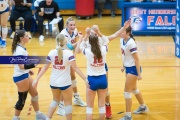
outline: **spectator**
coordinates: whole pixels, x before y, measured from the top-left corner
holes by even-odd
[[[24,0],[24,2],[21,1],[23,0],[12,0],[12,5],[14,5],[14,8],[11,13],[10,18],[10,23],[12,31],[12,33],[10,37],[12,39],[14,38],[15,30],[16,30],[15,28],[16,24],[15,22],[19,17],[23,17],[25,21],[26,25],[26,30],[28,34],[29,38],[33,38],[32,37],[30,33],[31,26],[32,22],[32,12],[31,8],[32,4],[32,0]]]
[[[36,18],[38,22],[38,26],[39,34],[40,34],[39,41],[43,41],[44,40],[43,31],[43,23],[45,19],[52,21],[55,18],[62,18],[60,22],[58,24],[59,32],[61,32],[61,30],[62,30],[64,26],[64,22],[62,17],[60,15],[58,4],[54,1],[50,0],[46,0],[39,3],[39,8],[37,10],[36,15],[35,13],[36,17]]]
[[[117,8],[117,4],[118,0],[97,0],[98,4],[98,17],[101,18],[102,16],[102,14],[104,6],[105,3],[110,2],[112,4],[111,17],[115,17],[115,13]]]

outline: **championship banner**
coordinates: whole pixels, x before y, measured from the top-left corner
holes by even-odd
[[[175,31],[176,27],[176,9],[166,8],[149,8],[133,7],[129,7],[125,9],[125,20],[131,19],[131,24],[134,32],[135,31],[141,31],[145,32],[152,31],[152,32],[159,31]]]
[[[179,29],[180,25],[180,17],[179,19],[180,15],[179,17],[180,13],[180,7],[179,9],[180,5],[180,1],[178,0],[177,0],[176,11],[176,18],[177,16],[176,21],[176,26],[175,39],[175,55],[180,58],[180,38],[179,40],[180,36],[180,27]]]

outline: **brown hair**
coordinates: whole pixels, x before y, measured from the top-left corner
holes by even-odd
[[[21,42],[21,41],[20,37],[24,37],[26,32],[25,30],[17,30],[14,35],[14,38],[12,43],[12,47],[11,50],[13,54],[16,49],[17,44]]]
[[[65,36],[62,34],[58,34],[56,37],[56,43],[58,46],[58,59],[60,62],[63,56],[63,53],[62,48],[65,44],[66,43],[65,40]]]
[[[126,27],[126,33],[129,33],[129,36],[135,41],[134,37],[132,33],[132,29],[130,25],[127,29]]]
[[[98,38],[96,35],[90,35],[89,38],[89,42],[91,46],[91,51],[98,60],[102,59],[102,56],[99,43]]]

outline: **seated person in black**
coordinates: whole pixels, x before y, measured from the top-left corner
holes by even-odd
[[[23,17],[25,21],[26,25],[26,30],[28,34],[29,38],[33,38],[32,37],[30,33],[31,26],[32,22],[32,12],[31,8],[32,4],[32,0],[12,0],[12,4],[14,7],[15,8],[11,11],[10,20],[10,24],[12,31],[12,33],[10,37],[11,38],[12,38],[13,40],[16,29],[15,28],[16,24],[15,22],[19,17]]]
[[[60,11],[58,5],[55,1],[51,0],[44,0],[46,1],[41,1],[39,4],[39,6],[37,10],[35,16],[36,14],[36,20],[38,21],[38,25],[39,35],[40,33],[39,41],[43,41],[44,40],[43,31],[43,23],[45,19],[52,21],[55,18],[60,18],[58,17],[62,18],[60,22],[58,24],[59,31],[60,33],[62,29],[63,31],[64,23],[62,16],[60,16]]]

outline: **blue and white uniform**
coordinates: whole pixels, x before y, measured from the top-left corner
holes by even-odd
[[[107,84],[106,71],[104,65],[105,67],[106,60],[106,56],[108,49],[106,45],[102,46],[101,45],[101,49],[102,59],[100,60],[96,59],[94,55],[91,51],[91,46],[89,47],[88,48],[85,42],[86,41],[82,41],[80,45],[80,48],[85,56],[87,60],[87,70],[88,80],[90,85],[90,89],[95,91],[96,90],[101,89],[105,89],[107,88]]]
[[[129,73],[137,76],[138,74],[136,68],[134,59],[132,55],[132,54],[137,52],[137,46],[135,42],[132,38],[129,38],[129,39],[125,44],[124,39],[120,39],[120,43],[122,54],[122,58],[123,64],[126,70],[126,74],[127,74]]]
[[[9,11],[9,7],[8,0],[0,0],[0,14],[5,13],[3,12],[8,12]]]
[[[70,33],[69,35],[67,28],[66,28],[62,30],[60,34],[63,34],[66,38],[67,40],[66,49],[72,50],[71,47],[73,47],[69,45],[71,45],[75,43],[76,43],[76,39],[78,36],[78,31],[76,27],[74,31],[71,36]]]
[[[15,66],[14,69],[14,73],[13,78],[14,82],[17,82],[25,79],[29,77],[29,70],[23,70],[19,68],[18,64],[13,65]],[[28,56],[28,51],[27,53],[26,48],[23,47],[18,44],[15,51],[14,50],[13,56]]]
[[[63,58],[60,62],[58,59],[58,53],[56,49],[50,51],[47,57],[47,61],[51,62],[52,64],[52,70],[50,78],[50,86],[52,87],[56,87],[60,88],[61,87],[69,86],[73,83],[71,81],[70,70],[70,63],[68,63],[75,60],[75,58],[72,52],[72,51],[64,49],[63,50]]]
[[[105,36],[103,35],[102,37],[98,37],[99,45],[102,46],[107,45],[109,43],[109,39]],[[92,46],[89,44],[89,40],[87,40],[86,43],[87,47],[88,47]],[[105,68],[107,72],[108,70],[107,62],[106,64],[105,62]],[[106,62],[106,59],[104,61]]]

